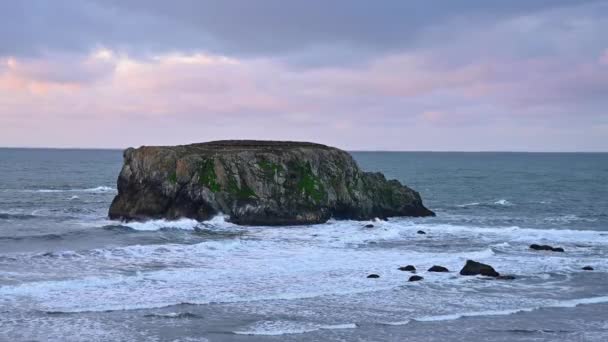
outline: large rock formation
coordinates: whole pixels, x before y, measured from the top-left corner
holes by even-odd
[[[331,218],[363,220],[396,216],[431,216],[433,212],[424,207],[418,193],[395,180],[388,180],[380,173],[362,172],[349,154],[339,149],[312,143],[261,141],[217,141],[183,146],[130,148],[124,151],[124,165],[118,179],[118,194],[113,201],[109,211],[110,219],[139,220],[155,218],[176,219],[181,217],[206,220],[219,213],[228,215],[233,223],[248,225],[283,225],[321,223]]]

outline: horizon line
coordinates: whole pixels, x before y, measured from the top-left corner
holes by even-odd
[[[606,154],[608,151],[554,151],[532,150],[426,150],[422,149],[418,150],[403,150],[381,149],[371,149],[367,150],[359,149],[347,149],[339,148],[349,152],[363,152],[404,153],[552,153],[557,154],[561,153],[566,154],[566,153],[573,154],[579,153],[584,154]],[[4,149],[25,150],[88,150],[97,151],[123,151],[129,147],[120,148],[122,147],[46,147],[10,146],[0,146],[0,150]],[[166,146],[164,145],[140,145],[143,146]]]

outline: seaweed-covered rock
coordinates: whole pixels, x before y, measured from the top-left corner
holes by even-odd
[[[113,201],[109,211],[110,219],[134,220],[190,218],[200,220],[206,220],[220,213],[228,215],[231,222],[246,225],[288,225],[322,223],[330,218],[364,220],[397,216],[430,216],[435,214],[423,205],[419,194],[396,180],[388,180],[380,173],[362,172],[348,152],[320,144],[296,142],[258,141],[218,141],[183,146],[130,148],[124,151],[124,164],[118,179],[118,194]]]
[[[401,271],[404,271],[415,272],[416,270],[415,266],[411,265],[408,265],[406,266],[401,267],[397,268]]]
[[[449,271],[446,267],[435,265],[428,269],[428,272],[449,272]]]
[[[461,269],[460,274],[465,276],[476,275],[482,275],[492,277],[497,277],[500,275],[492,266],[471,260],[467,260],[465,266]]]
[[[544,251],[563,252],[564,252],[564,249],[561,247],[553,247],[548,245],[544,245],[532,244],[531,246],[530,244],[530,249]]]
[[[408,282],[411,282],[420,281],[424,279],[422,276],[414,275],[412,276],[408,279]]]

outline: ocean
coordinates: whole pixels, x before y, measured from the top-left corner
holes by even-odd
[[[331,221],[318,225],[287,227],[245,227],[233,225],[220,215],[205,223],[191,220],[123,223],[107,220],[107,210],[116,192],[116,180],[122,164],[121,150],[0,149],[0,341],[481,341],[608,341],[608,154],[372,152],[352,152],[362,169],[383,172],[420,192],[426,206],[438,213],[436,218],[392,218],[387,221]],[[502,274],[516,276],[512,281],[457,274],[468,258],[491,265]],[[413,264],[424,281],[407,282],[411,274],[397,268]],[[530,250],[533,243],[565,248],[565,253]],[[426,272],[433,265],[446,266],[450,273]],[[366,278],[371,273],[381,276],[375,280]],[[592,266],[594,271],[582,271],[583,266]]]

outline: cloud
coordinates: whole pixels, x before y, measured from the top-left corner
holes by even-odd
[[[126,49],[131,55],[135,52],[157,54],[176,50],[190,52],[204,50],[212,53],[235,56],[290,56],[302,64],[320,62],[318,53],[302,60],[302,56],[316,49],[325,56],[332,55],[327,51],[338,45],[345,48],[334,51],[339,57],[349,50],[361,55],[372,55],[398,51],[420,45],[428,46],[429,42],[421,38],[426,31],[442,27],[441,32],[472,30],[524,14],[528,15],[565,7],[579,7],[600,2],[589,0],[570,1],[566,0],[513,1],[493,2],[478,0],[463,0],[444,2],[440,4],[416,1],[387,0],[380,4],[362,0],[348,0],[326,1],[317,0],[290,2],[278,0],[247,1],[227,0],[184,0],[180,1],[148,0],[58,0],[50,2],[44,0],[2,1],[0,8],[3,17],[0,23],[0,55],[31,55],[55,50],[85,52],[99,44],[117,50]]]
[[[608,65],[608,47],[607,50],[606,48],[601,56],[600,55],[599,62],[601,64]]]
[[[355,149],[495,149],[570,149],[608,149],[603,134],[607,133],[608,54],[604,34],[608,28],[608,4],[600,1],[453,1],[437,4],[391,0],[379,4],[356,0],[286,2],[274,0],[252,2],[220,1],[53,1],[0,2],[0,145],[108,146],[117,147],[145,144],[171,144],[225,138],[250,138],[312,140]]]

